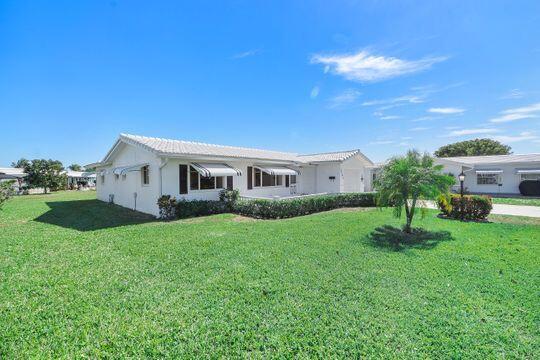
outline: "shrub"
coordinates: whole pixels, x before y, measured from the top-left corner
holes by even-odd
[[[290,218],[343,207],[370,207],[375,206],[375,193],[353,193],[329,195],[323,195],[281,200],[258,199],[254,200],[238,200],[239,195],[237,190],[229,191],[225,190],[220,193],[220,201],[204,200],[177,200],[168,195],[160,197],[158,204],[160,211],[160,217],[163,219],[196,217],[231,212],[254,218],[267,219]]]
[[[12,180],[8,181],[0,182],[0,208],[13,196],[14,192],[13,188],[12,187],[15,181]]]
[[[264,199],[252,200],[240,200],[234,204],[233,212],[246,216],[263,219],[269,219],[288,218],[298,216],[306,215],[318,212],[330,210],[343,207],[364,207],[375,206],[374,193],[350,193],[347,194],[323,195],[280,200],[268,200]]]
[[[176,217],[180,219],[192,217],[212,215],[219,214],[227,212],[227,204],[221,201],[205,200],[186,200],[182,199],[177,201],[176,206]]]
[[[465,195],[462,200],[461,196],[456,194],[450,194],[439,197],[437,201],[438,207],[445,216],[455,219],[473,220],[474,221],[485,220],[492,210],[492,203],[491,198],[487,196],[471,195]]]
[[[167,220],[174,219],[176,216],[176,209],[177,203],[176,199],[172,197],[169,195],[163,195],[158,199],[158,203],[157,203],[159,208],[160,218],[163,219]]]
[[[233,209],[234,204],[238,201],[240,194],[239,196],[239,192],[237,189],[231,190],[225,190],[227,189],[220,191],[219,196],[219,201],[224,202],[227,208],[232,211]]]

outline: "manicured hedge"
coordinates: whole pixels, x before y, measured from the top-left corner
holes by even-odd
[[[348,193],[344,194],[321,195],[304,197],[291,199],[277,200],[256,199],[252,200],[247,199],[237,200],[235,194],[230,194],[221,197],[224,201],[188,200],[178,200],[165,196],[160,198],[158,201],[161,217],[165,219],[176,218],[184,218],[231,212],[250,217],[264,219],[274,219],[295,217],[344,207],[370,207],[375,206],[375,193]],[[169,216],[171,213],[170,208],[174,208],[174,216]]]
[[[461,195],[451,194],[450,195],[442,196],[438,199],[437,204],[443,215],[451,218],[478,221],[485,220],[492,210],[492,202],[491,198],[487,196],[471,195],[465,195],[462,200]]]

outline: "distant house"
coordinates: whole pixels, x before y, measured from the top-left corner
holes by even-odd
[[[100,200],[113,202],[120,205],[158,216],[157,199],[162,195],[170,195],[177,198],[192,199],[218,199],[219,192],[223,189],[238,189],[242,197],[249,198],[282,198],[306,194],[371,191],[371,168],[373,163],[358,150],[304,155],[282,152],[239,147],[217,145],[122,134],[101,162],[86,166],[97,167],[97,196]]]
[[[540,154],[519,154],[514,155],[477,156],[461,157],[436,158],[436,162],[444,166],[444,171],[457,177],[463,171],[465,175],[464,185],[468,192],[486,194],[520,194],[519,186],[522,181],[527,180],[533,180],[540,181]]]
[[[13,185],[14,189],[18,192],[24,183],[24,179],[27,175],[22,168],[0,167],[0,182],[3,181],[15,180]]]
[[[95,172],[75,171],[69,169],[65,171],[65,173],[68,179],[68,188],[76,188],[80,186],[95,187],[96,181],[96,176]]]

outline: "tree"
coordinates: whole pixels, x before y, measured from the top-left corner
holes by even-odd
[[[477,139],[453,143],[448,145],[443,146],[434,152],[435,157],[445,157],[468,156],[497,155],[507,155],[511,153],[511,147],[503,144],[498,141],[485,138],[487,139]]]
[[[6,203],[13,194],[14,192],[12,187],[14,182],[16,182],[14,180],[10,180],[8,181],[4,181],[0,182],[0,208]]]
[[[10,163],[12,164],[10,165],[15,168],[20,168],[24,169],[28,166],[30,165],[30,161],[24,158],[22,158],[15,162]]]
[[[426,153],[422,155],[418,152],[414,150],[409,150],[405,156],[392,158],[382,169],[375,182],[375,188],[377,192],[377,206],[390,206],[394,207],[394,215],[401,218],[402,210],[405,209],[406,221],[403,231],[407,233],[411,233],[411,226],[418,200],[433,200],[443,193],[447,193],[456,180],[453,177],[442,174],[443,165],[434,165],[434,159]]]
[[[27,183],[32,187],[43,187],[46,194],[48,190],[55,191],[64,188],[67,183],[67,176],[61,172],[64,170],[62,163],[56,160],[34,159],[24,168],[25,173],[28,174],[26,178]]]
[[[75,164],[71,164],[68,168],[73,171],[81,171],[84,169],[81,166],[81,165],[74,163]]]

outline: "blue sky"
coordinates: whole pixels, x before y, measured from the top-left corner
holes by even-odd
[[[0,1],[0,167],[20,158],[56,158],[66,163],[88,163],[101,159],[120,132],[152,136],[307,153],[359,148],[376,162],[411,148],[430,151],[450,142],[488,136],[511,145],[515,153],[540,152],[540,1],[196,1],[42,1]]]

